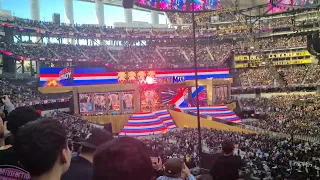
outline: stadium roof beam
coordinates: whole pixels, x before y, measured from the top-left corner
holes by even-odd
[[[39,0],[30,0],[30,5],[31,15],[31,19],[33,20],[40,21],[40,13]]]
[[[105,25],[104,12],[103,0],[95,0],[96,10],[96,12],[98,23],[100,26],[104,26]]]
[[[122,2],[122,0],[103,0],[103,4],[113,6],[119,7],[123,7]],[[143,11],[150,12],[151,10],[144,8],[136,6],[135,5],[133,9],[139,10]],[[95,0],[76,0],[79,1],[93,3],[95,3]],[[158,12],[161,14],[163,14],[163,12]]]
[[[66,24],[70,24],[73,25],[74,23],[74,16],[73,1],[71,0],[64,0],[64,6],[65,14]]]

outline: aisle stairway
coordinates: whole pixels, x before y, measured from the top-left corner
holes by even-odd
[[[177,127],[176,126],[171,116],[167,110],[160,110],[162,111],[158,111],[150,113],[136,113],[132,115],[125,126],[124,126],[119,135],[122,136],[145,136],[152,135],[161,134],[165,133],[171,129],[175,129]]]

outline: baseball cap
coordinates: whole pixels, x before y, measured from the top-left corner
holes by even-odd
[[[170,159],[169,159],[165,162],[164,167],[164,172],[165,176],[172,177],[174,177],[178,175],[182,175],[181,174],[183,167],[183,161],[181,159],[177,158],[172,158]]]
[[[99,146],[113,139],[113,138],[112,134],[107,131],[103,129],[98,128],[94,128],[91,132],[92,133],[89,133],[87,137],[84,141],[80,142],[75,142],[75,144],[78,144],[84,147],[91,148],[91,149],[95,149]]]
[[[12,134],[16,134],[20,127],[21,127],[29,122],[34,121],[40,118],[40,116],[33,107],[27,106],[28,107],[23,106],[22,107],[18,107],[11,111],[6,118],[6,121],[8,121],[8,129]]]

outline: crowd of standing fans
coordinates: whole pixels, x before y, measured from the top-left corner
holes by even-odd
[[[62,98],[69,99],[71,95],[67,93],[48,95],[40,93],[37,89],[38,84],[37,83],[37,79],[31,76],[28,79],[28,75],[24,75],[24,77],[10,78],[0,78],[0,94],[3,95],[8,95],[14,105],[18,107],[19,106],[42,104],[50,103],[48,102],[50,101],[54,102],[56,99],[60,99]]]
[[[140,68],[164,68],[187,67],[191,67],[190,60],[193,60],[194,55],[192,46],[186,45],[182,43],[171,43],[163,44],[155,42],[147,45],[138,46],[129,43],[125,45],[121,42],[115,41],[111,48],[103,43],[95,43],[95,45],[55,44],[54,43],[42,44],[23,43],[11,44],[1,43],[0,48],[25,58],[35,59],[46,58],[56,61],[58,60],[69,61],[80,61],[101,62],[114,65],[117,69]],[[256,54],[260,54],[256,51],[301,47],[306,47],[306,38],[300,36],[296,37],[288,36],[282,37],[270,37],[247,41],[235,40],[232,42],[221,40],[208,44],[199,44],[197,48],[197,56],[199,67],[213,66],[217,66],[221,65],[227,55],[233,51],[237,54],[249,53]],[[72,26],[64,24],[55,24],[50,22],[36,21],[14,17],[15,18],[2,18],[3,23],[7,23],[15,26],[41,29],[54,32],[86,33],[93,34],[98,33],[116,35],[175,35],[187,35],[191,33],[191,28],[165,29],[140,29],[101,27],[83,24],[83,25],[76,24]],[[290,24],[284,24],[281,19],[291,19],[282,16],[278,18],[263,20],[272,23],[279,23],[286,27]],[[217,19],[224,20],[234,20],[235,15],[225,14]],[[226,23],[227,27],[223,27],[213,28],[214,31],[228,30],[230,24]],[[198,34],[203,34],[210,33],[210,28],[208,29],[198,29]],[[179,15],[179,18],[188,19],[189,14],[185,13]],[[232,29],[240,29],[245,25],[237,24]],[[169,19],[173,16],[178,16],[174,13],[168,13]],[[153,67],[152,62],[159,63],[157,67]]]
[[[318,137],[320,133],[319,124],[320,100],[318,96],[313,94],[303,95],[296,94],[292,95],[274,96],[270,98],[241,98],[240,101],[243,108],[255,110],[258,113],[265,114],[264,118],[258,120],[254,122],[248,122],[247,124],[266,130],[274,132],[278,132],[287,134],[302,135]]]
[[[202,128],[201,133],[202,140],[201,145],[204,152],[217,153],[213,157],[213,162],[208,175],[199,175],[199,159],[204,155],[199,153],[197,139],[197,129],[187,128],[174,130],[159,136],[141,138],[137,139],[128,137],[117,137],[101,128],[92,127],[82,134],[85,138],[73,136],[71,141],[70,132],[75,128],[68,128],[71,124],[88,124],[83,121],[71,122],[69,116],[65,116],[58,113],[54,114],[53,118],[41,118],[39,113],[30,107],[20,107],[15,109],[11,108],[8,115],[4,119],[4,124],[1,118],[0,131],[0,141],[1,145],[0,156],[1,178],[32,179],[56,179],[69,180],[73,179],[84,180],[111,180],[136,179],[149,180],[156,179],[160,180],[177,178],[193,180],[205,177],[212,179],[228,179],[235,180],[239,178],[246,179],[319,179],[319,168],[320,162],[319,145],[314,143],[292,139],[281,138],[264,134],[252,134],[248,132],[233,132]],[[6,106],[10,105],[10,99],[1,100]],[[80,127],[86,130],[87,125]]]
[[[293,85],[312,84],[316,84],[319,82],[320,78],[319,74],[320,70],[319,65],[295,65],[297,66],[282,67],[274,68],[270,68],[264,67],[266,68],[246,69],[240,72],[240,77],[241,85],[245,87],[256,86],[278,86]]]
[[[73,116],[56,111],[45,117],[31,106],[24,106],[48,101],[52,98],[62,97],[69,98],[68,95],[46,96],[35,90],[36,79],[23,77],[25,78],[0,79],[0,179],[37,180],[164,180],[235,180],[240,179],[311,180],[320,178],[320,147],[318,143],[295,139],[294,135],[320,137],[320,98],[315,95],[291,95],[254,98],[241,98],[239,102],[243,109],[248,109],[262,115],[259,120],[243,123],[271,132],[283,133],[290,136],[280,137],[264,133],[257,134],[245,129],[241,133],[216,129],[200,128],[202,141],[198,143],[198,130],[191,128],[176,129],[160,135],[134,138],[122,137],[107,131],[100,125],[93,124],[77,116]],[[59,44],[50,43],[44,44],[28,42],[8,44],[4,42],[0,43],[0,49],[26,58],[35,59],[45,58],[57,60],[80,61],[88,60],[112,65],[119,70],[138,68],[178,68],[191,67],[195,55],[192,45],[172,40],[172,42],[153,42],[146,45],[125,44],[119,41],[113,43],[112,47],[103,43],[99,45]],[[231,41],[219,39],[209,44],[200,44],[196,45],[198,63],[200,67],[218,67],[229,54],[256,55],[263,59],[264,51],[303,47],[306,46],[306,38],[302,37],[285,36],[281,37],[261,38],[255,41],[244,42],[240,40]],[[320,83],[320,65],[295,65],[286,67],[268,67],[240,70],[241,87],[260,86],[282,86]],[[1,22],[20,27],[39,29],[56,33],[76,33],[114,35],[123,36],[129,35],[140,36],[161,35],[165,36],[180,35],[191,35],[192,28],[164,29],[138,29],[103,27],[88,25],[70,25],[16,18],[2,18]],[[209,27],[197,29],[197,34],[228,34],[253,32],[265,29],[292,27],[292,17],[261,18],[251,29],[245,26],[239,16],[227,14],[204,20],[212,23],[225,21]],[[188,13],[179,14],[167,13],[172,24],[189,24],[191,19]],[[199,169],[208,153],[213,160],[209,169]],[[203,151],[199,152],[200,145]]]
[[[127,67],[134,67],[137,65],[141,67],[149,67],[155,61],[160,62],[163,67],[171,68],[176,66],[181,67],[186,66],[190,66],[190,60],[194,59],[193,46],[174,43],[167,44],[155,43],[153,45],[141,46],[126,45],[118,46],[112,46],[115,48],[110,48],[110,46],[97,45],[93,46],[65,44],[40,44],[26,43],[8,44],[1,41],[0,48],[16,55],[22,56],[24,58],[37,59],[44,58],[48,60],[55,61],[59,60],[66,61],[72,61],[76,62],[81,61],[100,62],[113,64],[119,69],[124,69]],[[305,41],[299,41],[301,37],[294,38],[288,37],[281,37],[281,38],[261,40],[250,43],[245,43],[240,41],[235,43],[221,41],[217,41],[212,44],[197,45],[197,59],[200,65],[202,64],[208,66],[218,66],[224,61],[226,56],[233,52],[237,55],[246,54],[252,51],[272,49],[292,48],[297,47],[302,47],[306,45]],[[261,54],[252,52],[254,53],[251,54],[260,56]],[[123,68],[120,66],[126,64]],[[277,42],[287,42],[285,43],[279,43]],[[290,43],[291,41],[297,43]]]

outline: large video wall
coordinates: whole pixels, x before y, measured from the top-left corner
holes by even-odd
[[[302,8],[313,7],[319,4],[320,4],[320,0],[281,0],[278,4],[278,6],[272,7],[271,0],[267,0],[268,5],[268,9],[272,9],[267,13],[270,14],[275,13],[284,12],[288,10],[290,10],[298,8]],[[285,5],[293,5],[290,7]]]
[[[192,10],[192,0],[138,0],[138,5],[143,7],[165,11],[182,11],[186,12]],[[220,0],[194,0],[194,3],[195,11],[204,11],[219,10],[220,8]]]
[[[134,102],[135,98],[133,89],[132,91],[121,91],[99,92],[95,92],[79,93],[78,96],[79,113],[86,114],[97,114],[101,113],[116,114],[123,114],[130,113],[134,112]],[[192,107],[196,106],[196,87],[174,88],[162,86],[161,88],[149,88],[143,89],[140,93],[140,100],[139,98],[140,106],[140,112],[148,112],[156,110],[161,110],[164,106],[169,105],[174,105],[177,107]],[[200,106],[207,106],[207,86],[199,86],[198,90],[199,94],[199,100]]]
[[[196,106],[196,89],[195,87],[191,87],[189,88],[170,88],[162,89],[160,93],[161,93],[161,103],[164,104],[174,104],[178,107],[191,107]],[[199,105],[202,106],[207,106],[207,91],[206,86],[200,86],[198,90],[199,94]]]
[[[134,109],[134,98],[133,91],[122,91],[122,92],[94,93],[80,93],[78,94],[79,108],[80,113],[90,113],[94,112],[97,113],[101,112],[103,113],[107,112],[114,113],[119,113],[121,110],[121,113],[132,113]]]
[[[154,70],[146,71],[136,71],[114,72],[110,72],[105,68],[68,68],[40,68],[40,80],[39,87],[50,87],[73,86],[98,85],[106,84],[131,83],[150,83],[167,83],[174,82],[182,80],[195,80],[194,70],[190,69],[159,70],[153,71]],[[229,78],[229,68],[211,68],[209,69],[199,69],[198,74],[198,79],[217,78]]]

